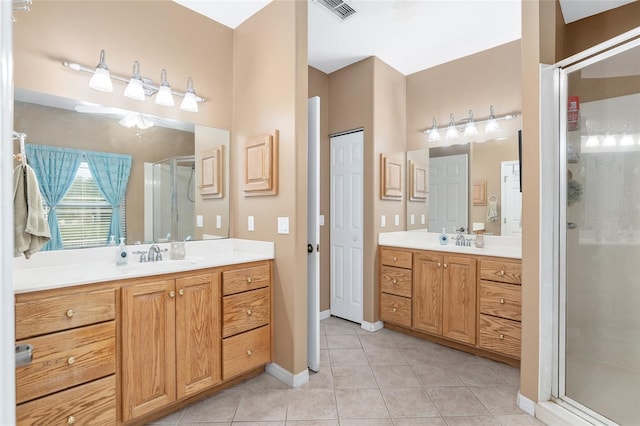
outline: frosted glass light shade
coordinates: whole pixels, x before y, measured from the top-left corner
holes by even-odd
[[[197,98],[196,97],[195,93],[191,92],[188,91],[185,95],[181,103],[180,108],[183,110],[191,112],[198,112]]]
[[[500,127],[495,119],[490,119],[487,123],[485,130],[485,134],[486,132],[487,134],[500,132]]]
[[[158,92],[156,96],[155,103],[160,105],[173,107],[175,105],[173,97],[171,90],[169,86],[160,86]]]
[[[145,95],[141,79],[135,78],[131,78],[124,92],[124,96],[132,99],[136,100],[145,101]]]
[[[478,134],[478,131],[476,126],[474,122],[472,121],[471,121],[467,123],[465,127],[464,134],[466,136],[474,136]]]
[[[108,69],[98,67],[91,78],[89,83],[89,87],[99,91],[108,92],[113,92],[113,86]]]
[[[460,136],[460,132],[459,131],[455,126],[450,124],[446,131],[445,138],[448,139],[458,138]]]
[[[634,140],[632,136],[628,134],[624,134],[621,139],[620,142],[620,146],[631,146],[635,144]]]

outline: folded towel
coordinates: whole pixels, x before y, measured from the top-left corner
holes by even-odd
[[[497,201],[496,197],[492,196],[488,202],[487,220],[490,222],[495,222],[498,218],[497,205]]]
[[[44,212],[42,200],[36,176],[33,170],[29,165],[15,167],[14,173],[14,257],[19,257],[22,253],[27,259],[34,253],[40,250],[50,239],[50,230]]]

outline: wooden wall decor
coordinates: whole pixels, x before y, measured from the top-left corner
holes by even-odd
[[[428,186],[427,179],[428,175],[427,168],[423,166],[416,165],[416,163],[410,160],[409,163],[409,187],[409,197],[410,201],[426,202],[428,194]]]
[[[381,176],[381,199],[398,201],[402,200],[402,183],[403,179],[402,166],[402,162],[387,157],[383,154],[381,154],[381,168],[380,172]]]
[[[220,145],[212,149],[204,151],[201,154],[200,162],[201,168],[201,183],[199,187],[201,196],[204,198],[223,198],[224,176],[224,145]]]
[[[244,150],[244,164],[243,189],[246,196],[276,195],[278,190],[278,151],[279,131],[275,130],[273,134],[262,135],[250,137],[245,141]]]
[[[472,191],[472,204],[475,206],[483,206],[487,204],[487,193],[486,189],[487,183],[486,179],[473,180]]]

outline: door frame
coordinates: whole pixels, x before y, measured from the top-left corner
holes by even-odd
[[[308,150],[307,209],[308,245],[312,248],[308,255],[307,275],[308,281],[308,293],[307,298],[308,302],[307,339],[307,362],[310,369],[316,372],[320,370],[320,255],[319,251],[320,237],[320,229],[319,225],[320,211],[320,97],[316,96],[308,99]]]

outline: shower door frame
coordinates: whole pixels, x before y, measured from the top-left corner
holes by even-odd
[[[620,53],[640,46],[640,27],[635,29],[555,64],[554,83],[554,94],[557,102],[556,106],[559,113],[555,115],[555,127],[558,132],[557,155],[558,163],[556,169],[557,196],[555,196],[554,209],[557,219],[554,225],[556,260],[554,263],[555,289],[554,293],[555,297],[554,303],[553,376],[551,394],[553,401],[592,424],[616,425],[618,424],[567,396],[566,391],[565,371],[566,363],[566,334],[567,310],[560,307],[566,306],[567,276],[567,254],[566,250],[567,226],[567,200],[566,196],[567,180],[567,157],[566,153],[567,139],[567,127],[565,117],[567,117],[568,81],[568,75],[595,63],[608,59]]]

